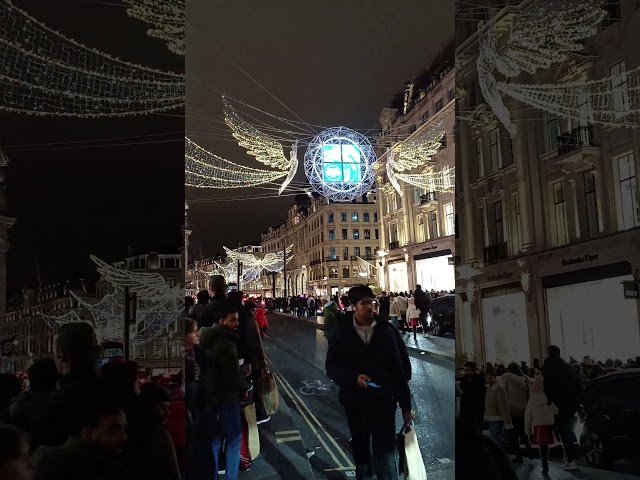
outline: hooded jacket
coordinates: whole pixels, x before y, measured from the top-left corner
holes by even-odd
[[[238,349],[239,335],[218,323],[212,327],[205,327],[200,330],[200,344],[207,357],[207,365],[200,375],[204,401],[208,403],[220,403],[240,400],[241,395],[248,390],[249,386],[242,375],[239,364]]]
[[[264,336],[264,332],[268,329],[268,323],[264,308],[260,307],[256,309],[256,318],[255,318],[262,336]]]
[[[408,303],[407,314],[407,319],[416,319],[420,318],[421,310],[416,307],[414,299],[409,299]]]

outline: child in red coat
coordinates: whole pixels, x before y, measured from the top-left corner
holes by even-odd
[[[264,337],[266,332],[268,329],[268,323],[265,312],[265,308],[260,307],[256,309],[256,321],[262,337]]]

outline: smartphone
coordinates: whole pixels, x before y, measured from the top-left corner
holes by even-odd
[[[374,388],[380,389],[382,387],[372,381],[365,382],[369,387]]]

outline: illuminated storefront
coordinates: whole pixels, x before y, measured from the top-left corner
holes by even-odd
[[[486,361],[506,365],[512,362],[530,361],[529,337],[527,323],[526,301],[524,293],[518,292],[482,298],[482,309]]]
[[[431,256],[425,255],[426,258],[415,257],[416,284],[421,285],[422,289],[426,291],[434,290],[438,291],[450,291],[455,289],[455,275],[454,266],[450,264],[450,260],[451,250],[440,252],[438,256]]]
[[[389,292],[402,292],[409,291],[409,287],[407,265],[406,261],[401,261],[393,263],[389,263]]]

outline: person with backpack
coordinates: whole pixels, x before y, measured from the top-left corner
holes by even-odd
[[[354,311],[347,313],[352,323],[344,322],[330,341],[326,359],[326,374],[340,387],[339,400],[344,407],[352,439],[351,447],[356,470],[356,478],[363,479],[367,477],[371,464],[379,479],[397,479],[396,444],[396,427],[395,423],[396,409],[400,406],[406,431],[412,429],[411,395],[407,378],[410,374],[403,360],[398,343],[399,334],[394,333],[395,328],[391,323],[380,320],[374,313],[375,295],[369,287],[362,285],[349,289],[349,301]]]

